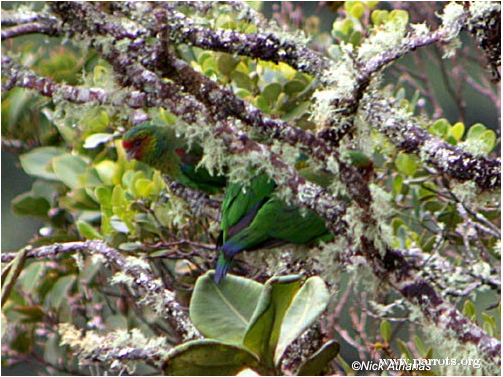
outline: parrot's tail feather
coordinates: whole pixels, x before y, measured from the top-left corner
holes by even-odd
[[[214,276],[214,280],[216,284],[219,284],[226,275],[230,268],[231,262],[231,260],[226,260],[221,254],[218,259]]]

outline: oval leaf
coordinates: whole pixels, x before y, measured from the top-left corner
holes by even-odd
[[[217,339],[226,342],[236,344],[241,344],[246,330],[249,324],[258,302],[263,286],[261,284],[249,279],[239,277],[232,275],[228,275],[225,280],[218,285],[213,281],[213,270],[198,278],[195,286],[190,305],[190,316],[195,326],[201,333],[207,337]]]
[[[28,192],[17,196],[18,197],[14,198],[11,204],[12,211],[19,216],[31,216],[44,219],[48,219],[48,212],[50,208],[50,204],[45,198],[39,197],[34,196],[32,192]]]
[[[213,340],[194,340],[178,346],[171,350],[164,367],[164,371],[166,375],[177,375],[208,376],[212,375],[219,376],[225,376],[234,375],[243,369],[253,367],[258,364],[256,358],[249,352],[237,346],[223,343]]]
[[[97,147],[97,146],[101,144],[106,143],[113,139],[113,134],[107,133],[96,133],[87,137],[84,143],[83,148],[86,149],[93,149]]]
[[[408,154],[400,153],[397,157],[395,164],[399,171],[407,175],[412,176],[416,173],[417,169],[416,160],[415,162],[414,156]]]
[[[258,355],[268,363],[272,365],[274,354],[281,328],[282,321],[287,310],[294,296],[300,288],[302,276],[298,275],[290,275],[270,278],[265,284],[257,306],[245,335],[243,343],[246,347]]]
[[[275,365],[279,365],[282,357],[287,347],[311,325],[321,313],[325,310],[329,300],[329,293],[322,279],[316,276],[308,279],[302,287],[297,293],[294,298],[284,317],[274,358]]]
[[[56,157],[63,155],[66,152],[62,149],[51,147],[41,147],[33,150],[20,156],[20,163],[24,171],[28,174],[34,176],[51,180],[57,180],[58,178],[52,169],[52,160]]]
[[[68,154],[64,154],[64,155],[54,158],[52,162],[53,170],[56,175],[64,184],[73,189],[82,187],[82,183],[80,178],[85,172],[86,168],[88,164],[85,160],[80,157],[74,155]]]

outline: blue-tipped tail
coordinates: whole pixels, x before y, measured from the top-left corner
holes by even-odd
[[[216,284],[219,284],[226,275],[230,268],[231,263],[232,259],[226,259],[222,252],[219,256],[218,258],[214,276],[214,280]]]
[[[214,280],[218,285],[226,275],[229,270],[234,256],[243,250],[243,248],[235,244],[235,242],[229,241],[224,243],[222,247],[217,261],[216,268],[214,276]]]

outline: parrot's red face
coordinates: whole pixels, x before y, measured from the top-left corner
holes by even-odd
[[[147,137],[138,137],[133,139],[124,139],[122,143],[123,146],[126,151],[126,154],[129,159],[134,159],[141,160],[144,155],[144,148],[147,143]]]

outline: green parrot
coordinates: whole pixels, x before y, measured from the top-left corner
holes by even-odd
[[[298,207],[287,204],[274,195],[276,184],[265,174],[259,174],[251,180],[249,187],[244,188],[240,183],[231,184],[227,187],[222,208],[222,220],[221,224],[223,243],[217,262],[214,279],[217,284],[224,278],[229,269],[235,255],[245,250],[249,251],[261,248],[279,246],[287,243],[300,244],[314,244],[322,240],[327,241],[333,237],[326,228],[323,220],[311,210],[301,211]],[[307,172],[306,168],[298,172],[302,175],[303,171]]]
[[[182,138],[177,136],[175,131],[172,127],[155,125],[150,122],[145,122],[130,129],[124,134],[122,143],[128,157],[141,161],[167,175],[176,181],[190,188],[197,189],[210,194],[214,194],[221,191],[226,186],[226,178],[222,176],[210,174],[204,167],[197,167],[203,155],[203,151],[201,147],[194,144],[189,147],[186,141]]]

